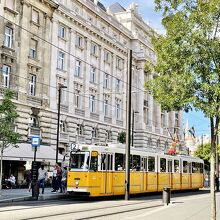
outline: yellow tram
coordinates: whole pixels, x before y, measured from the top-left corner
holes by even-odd
[[[120,144],[111,144],[107,146],[85,145],[76,145],[74,149],[71,151],[70,160],[70,168],[67,177],[67,191],[70,193],[86,194],[90,196],[104,196],[123,195],[125,192],[125,147]],[[132,194],[162,191],[164,187],[171,187],[171,190],[185,190],[202,188],[204,183],[204,176],[203,172],[204,168],[204,163],[201,159],[189,156],[178,155],[174,156],[147,152],[142,149],[131,148],[130,165],[130,193]]]

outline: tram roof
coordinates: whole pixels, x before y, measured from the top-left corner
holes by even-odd
[[[121,153],[125,153],[125,144],[115,144],[109,143],[111,144],[101,145],[96,145],[80,144],[76,145],[76,148],[85,151],[94,151],[114,153],[114,152]],[[143,148],[139,148],[131,147],[131,154],[138,154],[144,156],[156,156],[177,159],[184,159],[189,161],[193,161],[202,162],[203,164],[203,160],[197,157],[193,157],[188,155],[169,155],[157,152],[155,152],[147,151],[147,150]]]

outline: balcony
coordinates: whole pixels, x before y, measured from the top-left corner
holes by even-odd
[[[116,120],[116,125],[121,126],[122,128],[123,125],[123,121],[121,120]]]
[[[104,122],[111,123],[112,123],[112,118],[105,116],[104,117]]]
[[[68,112],[68,105],[64,104],[61,103],[60,108],[61,112]]]
[[[90,118],[95,120],[99,120],[99,114],[95,113],[90,112],[92,113],[90,113]]]
[[[81,116],[85,117],[83,116],[85,116],[85,111],[81,109],[76,108],[75,110],[75,114]]]
[[[59,142],[64,143],[69,143],[69,134],[66,132],[60,132]]]
[[[42,98],[40,98],[36,96],[34,96],[28,95],[27,98],[28,103],[29,103],[35,106],[42,106]]]

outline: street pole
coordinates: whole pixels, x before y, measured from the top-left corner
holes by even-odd
[[[217,144],[216,149],[216,180],[217,178],[216,183],[216,191],[219,191],[219,158],[218,149],[219,141],[219,137],[217,134],[217,142],[216,146]]]
[[[129,53],[129,68],[128,77],[127,102],[127,107],[126,105],[127,112],[126,119],[127,117],[126,124],[126,160],[125,179],[125,200],[129,200],[130,186],[130,143],[131,119],[131,94],[132,76],[132,50],[130,50]]]
[[[57,127],[57,133],[56,148],[56,163],[58,163],[58,159],[59,143],[59,139],[60,133],[59,135],[60,131],[59,132],[60,128],[60,112],[61,96],[61,92],[62,88],[67,88],[67,86],[59,85],[58,92],[58,112]]]
[[[38,183],[37,185],[38,171],[37,167],[36,158],[37,146],[34,146],[34,161],[32,163],[32,174],[31,172],[32,176],[32,197],[37,200],[38,198],[39,193],[38,192]]]
[[[133,109],[132,114],[132,137],[131,146],[134,146],[134,115],[135,113]]]

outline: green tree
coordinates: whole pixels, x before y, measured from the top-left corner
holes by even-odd
[[[123,131],[118,134],[118,138],[117,138],[119,142],[120,143],[124,143],[122,144],[126,143],[126,132]]]
[[[220,0],[211,0],[207,1],[201,0],[196,1],[186,0],[155,0],[157,10],[161,10],[163,13],[162,23],[167,33],[161,36],[155,36],[153,43],[157,56],[157,62],[154,68],[155,75],[154,79],[146,84],[147,89],[149,89],[154,98],[160,103],[163,110],[179,110],[183,109],[187,111],[194,108],[203,112],[205,116],[210,119],[211,139],[211,151],[210,155],[211,167],[211,196],[212,200],[211,205],[211,219],[216,219],[216,201],[214,176],[215,172],[215,163],[216,139],[219,127],[220,111],[220,42],[218,36],[220,26],[219,22],[220,18]],[[149,62],[146,71],[151,70]]]
[[[198,146],[195,152],[194,151],[194,155],[204,160],[205,165],[205,169],[208,170],[210,170],[210,164],[211,148],[211,143],[205,143],[207,144],[202,144],[198,145]],[[220,144],[218,147],[218,153],[220,157]]]
[[[5,149],[10,146],[16,146],[16,142],[17,144],[19,137],[20,139],[20,135],[14,131],[14,122],[18,115],[16,111],[16,107],[14,103],[12,101],[14,94],[11,90],[5,90],[4,96],[1,104],[0,105],[0,149],[1,153],[0,166],[1,166],[0,173],[0,192],[1,194],[2,184],[2,168],[3,154]]]

